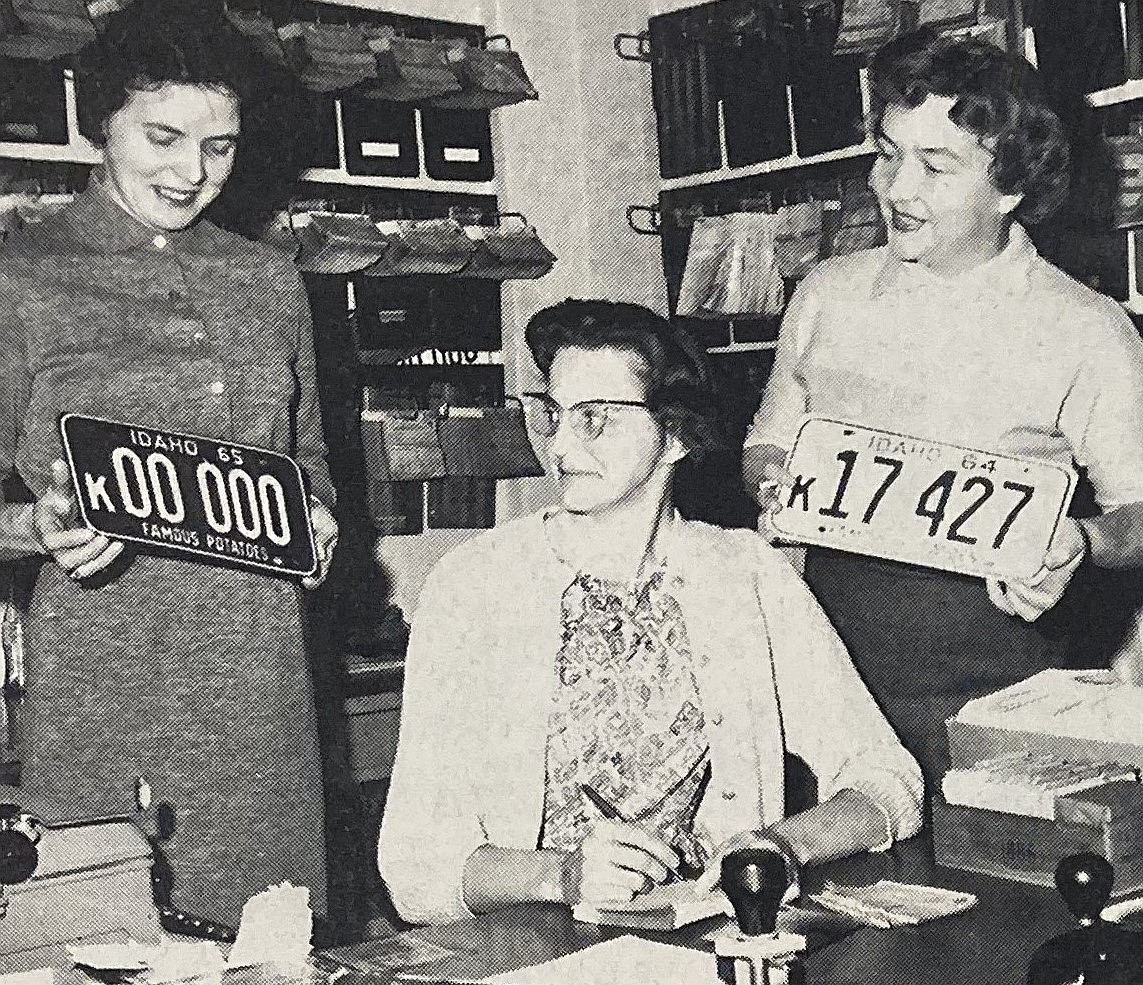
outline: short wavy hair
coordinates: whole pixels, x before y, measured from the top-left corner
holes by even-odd
[[[1023,195],[1013,215],[1025,225],[1034,225],[1050,217],[1067,198],[1070,181],[1070,158],[1068,137],[1063,123],[1050,104],[1042,77],[1025,59],[1012,55],[979,38],[958,39],[939,35],[930,28],[923,28],[883,45],[870,64],[871,126],[876,135],[889,106],[919,107],[931,94],[955,99],[949,117],[955,124],[976,134],[993,155],[991,178],[1001,193]]]
[[[235,95],[242,106],[264,91],[258,77],[266,64],[245,39],[232,28],[220,12],[215,13],[195,5],[192,10],[169,0],[139,0],[110,18],[100,40],[84,50],[76,60],[80,130],[92,141],[102,145],[106,121],[126,104],[132,92],[154,90],[170,83],[195,85],[227,91]]]
[[[719,408],[710,365],[705,351],[688,332],[647,308],[637,304],[594,300],[569,299],[536,312],[526,327],[526,341],[535,362],[547,380],[557,352],[568,347],[592,350],[612,348],[638,355],[645,367],[646,399],[650,409],[695,457],[724,446],[719,423]]]
[[[236,95],[241,110],[242,136],[234,170],[210,212],[212,219],[230,228],[253,236],[288,197],[292,186],[311,158],[317,131],[315,106],[291,71],[263,57],[228,21],[221,7],[178,0],[137,0],[109,19],[100,40],[84,49],[75,61],[80,131],[97,145],[105,142],[105,122],[126,104],[133,92],[156,90],[170,83],[209,87]]]

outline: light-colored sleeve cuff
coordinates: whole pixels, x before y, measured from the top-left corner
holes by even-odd
[[[847,777],[838,784],[839,789],[847,787],[865,796],[882,815],[885,821],[886,840],[871,851],[887,851],[895,843],[909,838],[918,833],[921,827],[924,796],[924,784],[920,771],[909,757],[913,768],[907,771],[895,769],[884,769],[857,777]]]
[[[33,532],[35,528],[33,514],[36,504],[11,504],[0,506],[0,560],[13,560],[45,554],[45,549]]]
[[[895,830],[894,819],[888,810],[878,801],[870,799],[870,803],[876,808],[883,818],[886,834],[884,841],[877,845],[871,846],[868,850],[874,853],[883,853],[889,851],[893,846],[895,842],[894,834]]]

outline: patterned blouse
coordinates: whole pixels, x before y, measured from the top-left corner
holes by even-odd
[[[550,717],[542,847],[573,851],[599,814],[581,793],[581,784],[590,785],[626,819],[635,822],[677,849],[686,863],[701,868],[710,852],[693,833],[694,820],[709,773],[709,750],[687,634],[679,604],[664,588],[664,571],[658,570],[636,588],[579,574],[562,597],[562,643],[558,658],[558,678]]]

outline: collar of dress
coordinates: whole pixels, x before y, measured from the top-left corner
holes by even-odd
[[[683,526],[682,518],[677,509],[672,509],[664,518],[655,531],[652,541],[647,546],[634,586],[639,587],[656,571],[667,571],[671,568],[672,549],[682,532]],[[550,554],[562,568],[582,573],[574,563],[563,555],[549,533],[548,520],[564,511],[561,506],[550,506],[539,514],[542,533]]]
[[[127,252],[141,246],[153,244],[157,235],[162,235],[166,242],[180,251],[207,252],[216,239],[214,227],[207,221],[200,219],[186,229],[174,231],[156,230],[139,221],[128,213],[115,201],[107,187],[107,180],[99,168],[92,172],[87,189],[78,195],[65,214],[75,239],[100,251],[111,253]]]

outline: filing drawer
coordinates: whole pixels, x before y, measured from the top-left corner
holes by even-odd
[[[416,133],[415,110],[411,106],[384,101],[346,96],[342,102],[342,115],[345,138],[346,167],[349,174],[370,176],[411,177],[419,174],[419,164]]]
[[[63,74],[58,62],[42,63],[30,60],[10,61],[0,59],[0,90],[7,87],[9,92],[0,92],[0,141],[23,143],[67,144],[68,138]]]
[[[490,117],[488,111],[424,108],[422,112],[422,135],[424,144],[425,170],[429,177],[439,180],[489,181],[494,174],[491,140]]]

